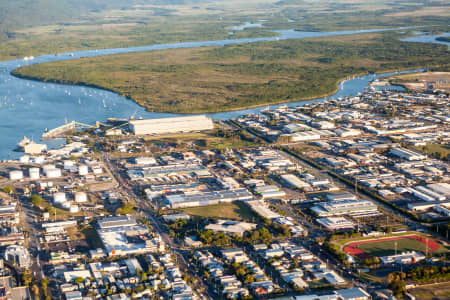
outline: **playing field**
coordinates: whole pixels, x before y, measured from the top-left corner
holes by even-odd
[[[348,244],[344,247],[344,251],[349,254],[356,257],[363,258],[375,256],[381,256],[394,255],[397,248],[397,253],[408,251],[419,251],[424,253],[428,250],[429,253],[435,252],[440,250],[440,246],[434,239],[427,239],[418,235],[413,234],[409,235],[385,238],[374,239],[352,242]]]

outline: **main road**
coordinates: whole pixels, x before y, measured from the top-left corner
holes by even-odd
[[[108,155],[105,152],[102,157],[105,168],[108,168],[107,172],[112,176],[113,180],[117,185],[116,189],[123,195],[126,195],[129,199],[133,199],[140,215],[149,221],[149,223],[160,236],[165,244],[167,249],[176,257],[178,265],[182,271],[187,271],[187,272],[193,280],[191,282],[191,286],[196,294],[202,299],[214,299],[210,294],[209,290],[199,278],[197,274],[195,274],[190,266],[189,260],[186,256],[186,252],[181,249],[175,242],[171,236],[164,229],[156,216],[154,210],[142,196],[137,195],[136,191],[122,177],[120,170],[114,162],[112,162]]]

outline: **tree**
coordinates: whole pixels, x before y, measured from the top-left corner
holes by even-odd
[[[34,194],[33,194],[30,199],[32,204],[41,208],[43,208],[45,207],[47,203],[43,199],[41,196]]]
[[[74,280],[75,285],[76,284],[79,284],[84,282],[84,278],[80,277],[76,277]]]
[[[32,282],[33,278],[31,270],[25,270],[23,273],[21,278],[24,285],[26,286],[30,286]]]
[[[9,194],[12,193],[13,189],[11,186],[5,186],[7,187],[3,187],[1,190],[5,193]]]
[[[142,282],[147,281],[148,278],[147,273],[143,272],[142,272],[140,276],[140,281]]]
[[[41,280],[40,284],[41,284],[42,291],[43,289],[44,296],[47,296],[48,290],[47,292],[49,280],[45,277]]]

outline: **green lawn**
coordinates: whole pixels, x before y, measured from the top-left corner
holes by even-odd
[[[437,144],[428,144],[428,145],[421,147],[414,147],[418,150],[420,150],[436,158],[441,159],[445,159],[449,157],[450,153],[450,147],[449,145]]]
[[[234,202],[230,203],[224,203],[216,205],[202,206],[198,207],[186,208],[181,211],[191,215],[203,217],[208,218],[218,218],[238,220],[249,221],[256,221],[257,216],[253,212],[248,206],[241,202]]]
[[[358,245],[358,248],[365,252],[367,254],[371,256],[384,256],[391,255],[395,254],[395,243],[397,243],[397,254],[402,252],[414,250],[415,251],[419,251],[425,253],[427,247],[417,240],[405,238],[405,239],[382,241]]]

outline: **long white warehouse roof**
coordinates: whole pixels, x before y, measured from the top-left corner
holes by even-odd
[[[214,128],[214,124],[211,118],[209,118],[204,115],[199,115],[197,116],[171,117],[171,118],[148,119],[144,120],[133,120],[129,122],[129,126],[131,131],[136,135],[155,134],[160,134],[182,132],[196,131],[205,130],[209,130]]]

